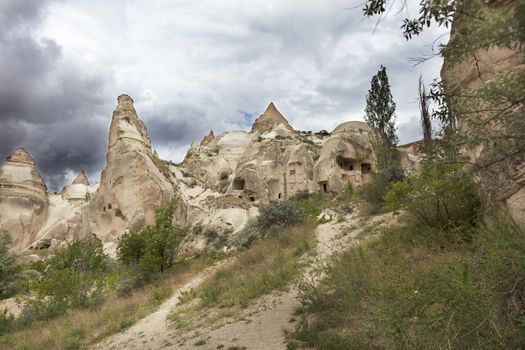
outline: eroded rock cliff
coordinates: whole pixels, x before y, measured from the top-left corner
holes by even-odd
[[[43,179],[36,167],[35,162],[28,152],[22,148],[18,148],[8,156],[6,162],[0,169],[0,231],[4,231],[10,234],[13,239],[13,249],[18,250],[24,249],[31,244],[47,219],[49,203],[47,192],[47,188]]]

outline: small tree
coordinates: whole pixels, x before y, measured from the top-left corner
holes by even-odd
[[[132,232],[122,235],[117,242],[117,252],[120,262],[127,265],[139,265],[143,268],[150,270],[158,270],[162,272],[173,265],[174,258],[178,247],[188,231],[188,227],[183,227],[173,224],[173,216],[177,207],[177,201],[174,197],[163,207],[157,211],[154,224],[147,226],[139,232]]]
[[[7,294],[17,279],[17,276],[15,268],[15,255],[8,251],[12,241],[10,235],[6,233],[0,233],[0,298]]]
[[[397,161],[398,157],[396,147],[398,140],[395,124],[395,111],[396,105],[393,99],[385,66],[381,66],[378,72],[372,79],[371,86],[366,98],[365,121],[373,128],[377,135],[374,145],[379,170],[390,177],[397,173],[396,169],[399,168]]]

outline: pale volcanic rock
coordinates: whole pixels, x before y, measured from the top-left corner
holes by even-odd
[[[33,241],[37,233],[41,228],[47,217],[49,204],[46,184],[37,169],[34,161],[27,151],[22,148],[18,148],[7,157],[7,161],[0,169],[0,231],[5,231],[11,234],[13,241],[13,250],[21,250],[27,248]]]
[[[204,137],[201,141],[200,145],[205,146],[209,144],[215,137],[213,130],[210,130],[209,134]]]
[[[294,130],[285,117],[280,113],[272,102],[271,102],[264,113],[256,119],[252,127],[251,132],[258,132],[262,134],[271,131],[275,129],[281,130],[293,133]]]
[[[494,163],[490,161],[491,157],[491,145],[486,143],[471,147],[464,144],[461,148],[462,153],[470,158],[471,162],[481,166],[481,170],[477,174],[476,179],[484,195],[484,199],[492,204],[499,203],[507,207],[513,218],[525,226],[525,168],[523,164],[523,152],[507,157],[503,160]],[[452,91],[456,90],[461,94],[469,95],[484,82],[493,80],[497,77],[525,70],[525,51],[506,47],[494,46],[487,50],[479,50],[461,60],[446,57],[441,71],[441,75],[446,91]],[[466,121],[470,118],[476,121],[486,120],[487,116],[482,112],[461,114],[461,106],[458,115],[458,125],[463,132],[468,133],[469,125]],[[451,40],[460,35],[465,25],[461,15],[453,20],[451,31]],[[495,0],[490,3],[493,8],[506,8],[509,12],[517,2],[505,0]],[[514,121],[513,129],[521,133],[525,128],[525,114]],[[492,122],[487,121],[487,125],[496,130],[502,126],[497,123],[499,117]],[[489,166],[483,166],[488,160]],[[516,25],[516,23],[509,23],[509,25]]]
[[[225,192],[231,181],[230,177],[249,144],[255,136],[249,133],[242,131],[234,131],[220,134],[204,146],[193,143],[185,158],[183,165],[187,172],[210,187],[221,192]]]
[[[359,186],[369,181],[374,170],[376,161],[371,142],[373,135],[371,128],[366,123],[357,121],[346,122],[336,127],[324,144],[322,148],[320,156],[314,167],[314,179],[317,190],[339,194],[344,192],[349,181],[354,186]]]
[[[72,185],[81,184],[87,186],[89,186],[89,181],[84,171],[82,170],[72,183]]]
[[[153,223],[156,209],[163,205],[166,201],[174,195],[174,188],[167,178],[168,174],[166,165],[154,155],[151,146],[151,141],[144,123],[139,119],[133,106],[133,101],[128,95],[120,95],[118,99],[118,104],[112,118],[109,136],[109,144],[106,166],[102,173],[98,189],[83,212],[81,234],[96,233],[104,242],[112,242],[121,234],[127,230],[136,230]]]
[[[63,191],[62,191],[61,195],[64,199],[72,201],[76,201],[87,202],[89,199],[89,192],[88,190],[89,182],[85,173],[82,170],[77,177],[73,181],[71,185],[64,187]]]

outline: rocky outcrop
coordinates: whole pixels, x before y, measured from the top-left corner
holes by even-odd
[[[264,113],[256,119],[252,127],[251,131],[252,133],[257,132],[261,134],[274,130],[286,134],[295,132],[292,127],[284,116],[280,113],[272,102],[269,105]]]
[[[82,170],[74,180],[71,185],[64,187],[61,193],[62,198],[66,200],[73,201],[87,202],[89,200],[90,196],[88,189],[89,185],[89,182],[85,173]]]
[[[205,146],[209,144],[215,137],[213,130],[210,130],[209,134],[204,137],[201,141],[200,145]]]
[[[79,184],[87,186],[89,186],[89,181],[84,171],[82,170],[72,183],[72,185],[76,185]]]
[[[303,191],[312,192],[314,188],[313,183],[313,168],[314,160],[318,155],[322,142],[322,137],[306,133],[295,132],[286,119],[277,109],[274,104],[270,103],[266,110],[254,123],[250,133],[240,131],[223,133],[204,145],[193,144],[185,159],[183,166],[187,172],[215,190],[236,197],[240,197],[252,202],[260,200],[264,202],[287,198]]]
[[[242,131],[224,132],[217,136],[211,131],[199,144],[193,143],[182,164],[161,161],[152,149],[151,140],[144,124],[139,118],[128,95],[120,95],[111,121],[106,165],[101,175],[101,182],[91,186],[83,170],[61,193],[47,194],[45,185],[29,155],[23,150],[14,151],[0,171],[0,223],[3,228],[11,229],[16,238],[16,249],[42,249],[61,242],[78,238],[94,233],[103,241],[108,252],[114,251],[116,239],[127,230],[138,230],[154,221],[155,211],[174,195],[180,200],[175,221],[182,225],[191,224],[193,229],[180,248],[180,255],[191,255],[208,247],[221,250],[229,235],[237,233],[251,217],[258,213],[257,204],[286,199],[304,192],[326,191],[336,195],[345,192],[348,181],[357,186],[367,182],[376,165],[370,142],[371,133],[367,125],[361,122],[343,123],[330,134],[326,132],[316,133],[295,131],[272,103],[255,122],[250,132]]]
[[[92,197],[88,205],[82,212],[81,227],[79,231],[82,235],[94,233],[105,242],[112,242],[121,234],[127,230],[136,230],[154,222],[155,210],[174,195],[173,185],[169,181],[166,165],[152,152],[151,141],[144,123],[139,119],[133,106],[133,101],[128,95],[120,95],[118,99],[118,104],[113,114],[109,135],[109,143],[107,157],[107,163],[102,173],[99,187]]]
[[[509,146],[501,147],[506,140],[502,132],[506,127],[511,129],[505,134],[512,134],[515,141],[523,143],[523,132],[525,128],[525,112],[522,101],[521,107],[515,106],[511,108],[502,103],[508,103],[504,97],[494,104],[486,106],[488,102],[471,97],[478,88],[498,78],[518,73],[522,78],[525,74],[525,53],[521,50],[493,45],[488,49],[481,49],[462,57],[446,55],[441,75],[447,92],[458,97],[452,100],[451,106],[457,115],[461,132],[466,136],[484,133],[489,142],[476,142],[483,137],[470,137],[474,142],[467,142],[461,147],[463,154],[467,155],[477,171],[477,179],[487,205],[491,204],[504,205],[516,220],[525,225],[525,173],[523,145],[516,148]],[[469,36],[469,19],[459,13],[454,19],[451,31],[452,48],[468,48],[462,41],[473,40]],[[484,5],[487,12],[476,14],[477,17],[490,16],[490,11],[502,11],[511,14],[517,2],[497,0]],[[506,112],[517,111],[510,122],[503,117]],[[516,22],[509,21],[508,27],[517,26]],[[492,110],[503,109],[502,113],[494,114]],[[474,101],[475,107],[467,107]],[[469,96],[469,98],[462,98],[458,96]],[[494,94],[502,94],[500,90]],[[515,98],[511,95],[510,100]]]
[[[323,145],[320,156],[314,167],[314,179],[317,190],[337,194],[343,193],[346,189],[349,182],[354,186],[359,186],[369,181],[375,168],[376,159],[372,149],[371,141],[373,136],[370,128],[366,123],[354,121],[344,123],[335,128]]]
[[[37,169],[33,159],[26,150],[22,148],[18,148],[7,157],[7,161],[0,169],[0,231],[8,232],[13,237],[13,250],[21,250],[30,245],[46,220],[48,213],[48,208],[49,204],[46,184]]]

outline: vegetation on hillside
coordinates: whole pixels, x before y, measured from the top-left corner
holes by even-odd
[[[187,230],[173,223],[173,216],[178,202],[174,198],[157,211],[154,225],[146,226],[142,231],[125,234],[117,243],[119,261],[113,261],[104,253],[102,242],[93,235],[53,249],[47,258],[27,264],[15,266],[15,256],[6,250],[9,243],[8,236],[2,235],[0,241],[0,283],[2,294],[14,289],[19,292],[17,297],[23,299],[25,304],[21,316],[16,319],[6,311],[0,314],[0,347],[41,349],[56,348],[78,348],[131,325],[137,320],[153,310],[160,302],[171,294],[171,284],[184,280],[188,274],[187,267],[192,266],[195,273],[212,261],[203,256],[195,262],[184,262],[174,263],[175,253]],[[66,327],[54,336],[44,336],[36,343],[32,337],[19,337],[33,332],[46,334],[46,326],[59,328],[68,323],[78,323],[77,328]]]
[[[422,150],[423,162],[418,172],[399,181],[393,181],[384,173],[379,173],[358,192],[369,208],[364,214],[392,210],[402,210],[397,222],[381,229],[374,239],[336,255],[324,270],[325,277],[318,283],[302,283],[301,288],[301,319],[294,331],[288,334],[288,348],[345,349],[473,349],[516,349],[525,346],[525,229],[502,210],[490,210],[480,204],[473,174],[484,168],[517,156],[517,162],[523,162],[524,140],[523,68],[497,74],[489,80],[480,79],[479,87],[469,89],[464,86],[452,89],[438,81],[428,95],[420,85],[422,123],[425,140]],[[522,51],[525,25],[525,3],[521,0],[505,7],[485,1],[451,1],[431,0],[420,2],[420,16],[414,19],[406,18],[402,27],[407,40],[418,34],[433,23],[449,26],[453,18],[458,21],[450,43],[439,49],[450,66],[470,59],[478,50],[501,47]],[[464,167],[467,160],[460,158],[458,150],[462,144],[486,146],[484,155],[475,167]],[[364,8],[365,16],[384,15],[395,1],[383,0],[367,0]],[[433,138],[427,103],[430,97],[438,104],[432,115],[442,128],[437,139]],[[458,129],[458,117],[463,127]]]
[[[195,289],[186,294],[183,298],[184,305],[176,308],[169,316],[175,327],[182,328],[197,328],[202,325],[207,325],[228,316],[234,316],[239,309],[248,306],[252,300],[276,290],[284,290],[301,275],[303,264],[301,256],[315,246],[315,240],[313,232],[316,225],[316,216],[311,213],[316,213],[318,209],[315,199],[296,198],[288,201],[273,202],[262,207],[259,216],[249,221],[241,232],[232,237],[232,242],[238,242],[238,247],[251,247],[240,252],[233,262],[220,270],[211,278]],[[299,205],[308,209],[305,213]]]

